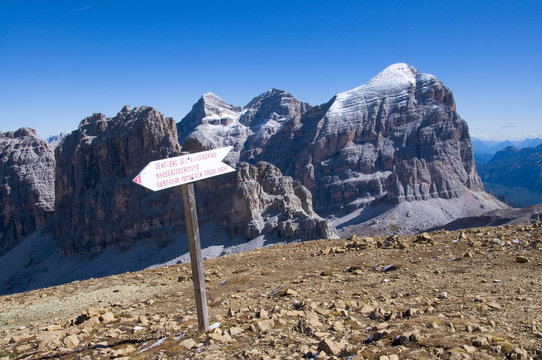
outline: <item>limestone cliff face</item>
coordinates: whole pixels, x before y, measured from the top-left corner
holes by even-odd
[[[149,161],[180,155],[180,148],[177,138],[177,128],[173,119],[165,117],[151,107],[141,107],[131,110],[126,107],[112,119],[98,113],[83,120],[77,130],[66,136],[55,151],[57,165],[56,178],[56,197],[54,222],[58,244],[65,254],[94,252],[114,246],[130,247],[136,241],[146,241],[162,246],[186,232],[180,187],[153,192],[130,182]],[[333,233],[328,223],[313,212],[310,192],[299,183],[281,173],[278,169],[269,164],[260,163],[255,166],[240,162],[235,173],[197,182],[196,187],[197,207],[201,224],[216,223],[232,237],[239,236],[250,239],[260,235],[277,236],[293,239],[310,239],[331,237]]]
[[[55,163],[53,151],[46,142],[40,139],[32,129],[23,128],[14,132],[0,133],[0,255],[12,248],[24,237],[43,225],[51,218],[54,204],[54,175]]]
[[[178,214],[182,211],[182,204],[179,192],[169,190],[153,193],[147,191],[130,181],[149,161],[178,155],[181,151],[177,141],[176,124],[172,118],[166,118],[155,109],[143,106],[135,108],[124,107],[114,118],[108,118],[102,114],[95,114],[81,121],[79,128],[66,137],[55,150],[57,166],[56,177],[56,194],[54,223],[56,228],[56,238],[61,249],[67,254],[91,252],[107,248],[113,245],[130,246],[133,242],[144,239],[159,245],[166,242],[177,232],[182,232],[185,227]]]
[[[304,130],[306,144],[298,149],[299,156],[294,169],[288,169],[297,178],[305,179],[304,184],[315,192],[316,208],[327,213],[344,209],[349,211],[377,200],[395,203],[433,198],[449,199],[458,196],[466,188],[473,191],[482,191],[482,183],[476,173],[467,125],[456,113],[452,92],[434,76],[420,73],[415,69],[405,64],[397,64],[389,67],[363,86],[337,95],[319,116],[301,120],[302,126],[307,125],[308,129]]]
[[[184,147],[197,149],[221,146],[219,134],[228,133],[229,142],[235,143],[239,157],[231,159],[232,164],[242,160],[254,163],[264,161],[274,164],[285,174],[300,182],[312,193],[315,211],[322,216],[341,216],[359,209],[384,205],[389,208],[401,203],[437,199],[446,200],[463,198],[467,192],[472,200],[468,204],[450,203],[451,207],[461,207],[453,214],[476,214],[503,205],[487,197],[476,171],[467,125],[457,114],[452,92],[433,75],[425,74],[406,64],[393,64],[361,87],[338,94],[325,104],[313,106],[300,102],[288,93],[276,90],[263,94],[242,109],[237,108],[232,124],[244,125],[246,130],[242,138],[236,137],[227,122],[211,125],[193,115],[185,125],[181,121],[186,141]],[[234,107],[218,101],[214,112],[224,114]],[[282,118],[274,127],[256,126],[256,124],[273,124],[274,118]],[[243,121],[248,114],[258,114],[257,121],[251,119]],[[437,210],[446,214],[446,206]]]
[[[309,239],[330,238],[336,235],[327,221],[315,214],[312,209],[312,197],[310,192],[298,182],[287,176],[283,176],[279,169],[271,164],[264,162],[260,162],[254,165],[241,161],[236,168],[237,172],[196,183],[198,207],[203,221],[208,218],[225,228],[230,237],[241,236],[248,239],[252,239],[260,235],[285,239]]]
[[[299,154],[294,163],[282,163],[285,172],[300,180],[314,193],[315,207],[320,213],[329,214],[339,211],[350,211],[376,201],[394,203],[439,197],[445,199],[455,197],[466,188],[476,191],[483,190],[475,169],[467,125],[456,113],[452,93],[434,76],[420,73],[415,69],[405,64],[397,64],[389,67],[363,86],[337,95],[329,103],[303,115],[299,123],[291,128],[284,127],[282,132],[278,134],[276,143],[284,143],[287,138],[297,139],[288,152]]]

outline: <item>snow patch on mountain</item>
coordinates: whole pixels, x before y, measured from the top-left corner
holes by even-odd
[[[337,94],[335,101],[328,111],[328,116],[338,115],[339,116],[346,116],[352,113],[366,110],[367,102],[382,98],[387,96],[400,97],[404,95],[414,87],[416,83],[416,76],[420,74],[415,68],[403,63],[397,63],[389,66],[365,84],[361,86],[348,91]]]

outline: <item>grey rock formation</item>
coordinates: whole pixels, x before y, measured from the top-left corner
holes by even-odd
[[[226,158],[227,162],[234,164],[241,160],[253,160],[260,155],[268,141],[286,124],[299,119],[302,113],[306,112],[311,106],[298,100],[290,94],[282,90],[272,89],[252,99],[245,107],[238,107],[228,104],[217,96],[211,93],[204,94],[191,110],[178,124],[179,142],[186,151],[194,152],[227,146],[233,146],[233,150]]]
[[[465,188],[475,191],[482,191],[482,184],[475,169],[467,125],[456,113],[452,93],[434,76],[420,73],[406,64],[396,64],[387,68],[368,83],[358,88],[339,94],[318,114],[301,119],[301,129],[282,135],[295,139],[298,133],[305,135],[303,144],[293,151],[299,154],[294,167],[290,167],[287,172],[297,178],[304,179],[304,184],[315,194],[315,208],[322,213],[348,212],[377,201],[395,204],[405,201],[426,200],[430,198],[456,198]]]
[[[239,119],[241,108],[230,105],[225,102],[217,96],[211,93],[205,93],[178,125],[179,143],[183,147],[183,151],[197,152],[211,149],[229,146],[233,146],[233,150],[227,156],[225,161],[231,164],[236,163],[239,159],[238,153],[242,148],[244,143],[249,135],[247,127],[240,123]]]
[[[356,211],[365,210],[376,217],[375,208],[387,211],[402,203],[419,201],[461,199],[468,193],[469,202],[449,202],[449,210],[443,202],[439,201],[438,212],[444,215],[438,222],[445,223],[459,216],[472,215],[504,206],[500,202],[488,197],[476,172],[467,125],[457,114],[452,92],[433,75],[423,74],[407,64],[393,64],[364,85],[337,95],[325,104],[314,107],[300,102],[287,93],[275,90],[263,94],[241,109],[227,105],[214,95],[216,114],[231,116],[233,122],[217,122],[211,125],[193,112],[178,125],[184,131],[181,140],[186,139],[183,148],[197,149],[223,145],[219,140],[227,133],[228,143],[234,143],[239,156],[230,161],[266,161],[275,165],[284,173],[299,181],[312,192],[316,213],[328,217],[343,217]],[[421,219],[420,228],[408,227],[413,231],[430,225],[433,220]],[[245,130],[240,137],[230,130],[234,124]],[[207,100],[205,96],[197,103],[204,106]],[[364,222],[368,217],[360,217],[357,221]],[[269,127],[254,124],[276,124]]]
[[[178,155],[181,151],[177,141],[176,124],[172,118],[166,118],[155,109],[150,107],[137,107],[132,110],[126,106],[114,118],[108,118],[102,114],[95,114],[81,121],[79,128],[66,137],[56,149],[55,154],[57,164],[55,213],[54,220],[57,242],[62,251],[67,254],[92,252],[107,248],[113,245],[130,246],[134,241],[145,240],[161,245],[168,242],[175,233],[184,231],[184,225],[178,214],[183,211],[179,191],[169,190],[152,193],[130,182],[149,161]]]
[[[53,151],[46,143],[37,136],[34,129],[22,128],[14,132],[0,133],[0,167],[1,171],[0,182],[0,255],[12,248],[25,236],[31,233],[44,224],[51,218],[54,204],[54,175],[55,163]]]
[[[184,217],[180,187],[159,191],[154,193],[130,182],[149,161],[180,155],[180,147],[177,140],[176,123],[170,118],[166,118],[153,108],[141,107],[131,110],[126,106],[116,117],[110,119],[101,114],[96,114],[83,120],[78,129],[65,138],[55,151],[57,163],[55,224],[57,241],[63,252],[67,254],[94,252],[114,246],[130,247],[134,242],[145,240],[161,247],[185,232]],[[296,239],[330,238],[334,234],[328,223],[313,212],[310,192],[299,183],[281,173],[278,169],[269,164],[260,163],[255,166],[239,162],[236,173],[196,182],[196,197],[201,224],[212,223],[218,224],[232,237],[240,236],[249,239],[262,235]]]
[[[200,210],[200,219],[205,223],[206,219],[219,224],[225,229],[230,237],[241,236],[248,239],[252,239],[260,235],[264,235],[269,238],[279,238],[288,240],[297,239],[309,239],[330,238],[334,237],[335,233],[327,221],[321,218],[313,212],[311,193],[297,181],[287,176],[283,176],[279,169],[269,163],[261,162],[254,165],[241,161],[236,168],[236,172],[196,183],[197,197],[197,203]]]

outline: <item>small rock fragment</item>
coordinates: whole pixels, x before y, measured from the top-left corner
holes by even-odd
[[[316,357],[313,359],[318,360],[327,360],[328,358],[327,353],[324,351],[320,351]]]
[[[253,331],[260,333],[263,333],[268,331],[273,328],[274,328],[274,321],[270,319],[266,320],[264,320],[256,322],[252,325]]]
[[[46,327],[46,330],[49,331],[57,331],[62,329],[63,328],[59,325],[55,324],[56,325],[51,325]]]
[[[474,346],[479,347],[484,347],[489,345],[487,338],[483,337],[476,337],[472,342]]]
[[[280,293],[281,296],[297,296],[297,292],[295,290],[291,289],[287,288],[289,289],[282,290]]]
[[[65,347],[70,348],[74,348],[78,346],[80,342],[79,338],[75,335],[70,335],[65,338],[64,337],[63,343]]]
[[[192,339],[187,339],[180,342],[180,346],[184,347],[184,348],[189,350],[197,347],[197,343]]]
[[[110,322],[115,320],[115,317],[113,313],[111,312],[106,312],[100,316],[100,319],[104,322]]]
[[[85,328],[88,328],[93,327],[99,324],[100,322],[99,318],[96,316],[94,316],[88,319],[88,320],[84,322],[82,326]]]
[[[222,335],[218,333],[211,333],[210,335],[209,333],[209,338],[222,343],[228,343],[232,341],[232,339],[230,335],[226,333],[225,333]]]
[[[337,343],[327,338],[324,338],[318,345],[318,351],[323,351],[327,354],[330,354],[334,356],[338,356],[340,354],[341,350]]]
[[[269,314],[265,309],[261,309],[258,313],[259,314],[257,314],[259,318],[264,319],[265,319],[269,318]]]
[[[242,328],[238,327],[233,327],[229,329],[229,331],[231,336],[236,336],[240,335],[245,331]]]
[[[416,240],[415,241],[416,243],[427,244],[433,244],[434,242],[432,236],[427,233],[423,233],[419,235],[418,235]]]
[[[462,345],[462,347],[467,353],[472,354],[476,352],[477,350],[474,346],[466,345]]]

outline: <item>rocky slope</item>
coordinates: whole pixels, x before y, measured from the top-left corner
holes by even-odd
[[[110,119],[101,114],[96,114],[82,121],[78,129],[65,138],[55,151],[57,162],[56,196],[54,225],[58,244],[65,254],[78,254],[98,251],[117,246],[128,248],[136,242],[144,240],[159,246],[167,245],[185,232],[184,217],[180,187],[153,193],[132,183],[131,179],[150,161],[180,155],[175,122],[170,118],[166,118],[153,108],[142,107],[131,110],[126,106],[116,117]],[[219,225],[232,237],[240,236],[250,239],[262,235],[293,239],[327,238],[334,235],[328,223],[313,213],[311,195],[301,184],[284,175],[274,166],[262,162],[255,165],[244,163],[237,164],[237,172],[211,180],[199,181],[196,186],[198,209],[202,225],[213,222]]]
[[[347,239],[312,241],[257,250],[204,261],[210,322],[215,328],[208,332],[198,332],[189,264],[183,264],[73,283],[30,292],[0,297],[0,357],[38,359],[61,357],[65,359],[270,359],[368,359],[386,360],[409,359],[506,359],[524,360],[542,358],[542,322],[539,272],[542,265],[542,227],[538,225],[481,228],[450,232],[441,230],[430,234],[365,238],[354,236]]]
[[[55,163],[53,151],[47,144],[37,136],[33,129],[23,128],[13,132],[0,133],[0,201],[0,255],[5,253],[16,245],[21,239],[30,234],[43,225],[51,218],[54,205],[54,175]]]
[[[496,153],[490,161],[479,166],[479,173],[484,183],[485,187],[496,195],[504,198],[511,203],[522,206],[527,206],[542,203],[542,145],[535,147],[528,147],[520,150],[514,147],[508,147]]]
[[[337,95],[325,104],[315,107],[300,102],[288,93],[274,89],[256,98],[243,108],[229,105],[215,95],[206,94],[197,103],[189,115],[179,123],[180,142],[186,150],[197,150],[233,144],[238,155],[228,159],[233,163],[240,161],[256,162],[263,160],[275,165],[284,173],[299,181],[312,192],[315,212],[326,217],[348,218],[351,225],[354,212],[364,211],[373,217],[385,213],[385,218],[403,216],[394,210],[399,204],[433,200],[435,206],[426,206],[429,210],[399,226],[404,231],[420,231],[428,223],[436,222],[443,224],[462,216],[474,215],[505,206],[483,192],[482,183],[476,172],[467,125],[457,114],[452,92],[433,75],[423,74],[407,64],[395,64],[388,67],[365,85]],[[366,217],[358,217],[357,223],[365,226]]]
[[[488,226],[515,225],[530,225],[542,222],[542,204],[531,206],[530,207],[506,209],[499,209],[488,212],[478,216],[461,218],[454,221],[440,228],[448,230],[454,230],[473,227]]]

